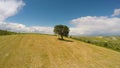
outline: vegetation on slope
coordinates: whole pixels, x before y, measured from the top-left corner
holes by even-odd
[[[4,30],[0,30],[0,35],[8,35],[17,34],[17,33],[9,31]]]
[[[120,51],[120,36],[75,36],[71,38],[75,39],[85,42],[93,44],[104,47],[109,48],[115,50]]]
[[[120,68],[120,52],[115,51],[108,49],[102,47],[94,46],[91,44],[89,44],[75,40],[71,39],[59,40],[56,39],[56,36],[40,35],[9,35],[7,36],[0,36],[0,68]]]

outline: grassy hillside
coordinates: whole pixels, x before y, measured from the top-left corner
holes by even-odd
[[[72,38],[85,42],[93,44],[104,47],[112,49],[118,51],[120,51],[120,36],[76,36],[72,37]]]
[[[95,46],[91,44],[89,44],[71,39],[68,39],[64,41],[58,40],[57,40],[55,36],[41,35],[12,35],[8,36],[0,36],[0,68],[120,68],[120,52],[118,52],[108,49],[101,47]]]

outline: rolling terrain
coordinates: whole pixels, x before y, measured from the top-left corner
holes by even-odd
[[[64,41],[60,40],[57,39],[56,36],[44,35],[39,35],[27,34],[25,35],[14,35],[0,36],[0,68],[120,68],[120,52],[119,52],[109,49],[97,46],[90,44],[89,44],[75,40],[67,38]]]

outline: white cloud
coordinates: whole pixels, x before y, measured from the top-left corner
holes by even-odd
[[[10,17],[16,14],[25,4],[22,0],[0,0],[0,21],[2,21],[8,18],[9,17]]]
[[[80,35],[78,34],[83,35],[100,35],[104,34],[111,35],[115,35],[120,34],[120,18],[115,17],[111,18],[110,18],[106,16],[96,17],[98,16],[85,16],[87,17],[82,17],[75,19],[74,19],[70,22],[77,27],[71,28],[71,34],[75,34],[75,35],[77,34]]]
[[[53,27],[49,27],[41,26],[33,26],[28,28],[31,30],[33,31],[31,32],[38,33],[42,33],[49,34],[53,34]]]
[[[115,9],[113,15],[111,16],[119,16],[120,14],[120,9]]]

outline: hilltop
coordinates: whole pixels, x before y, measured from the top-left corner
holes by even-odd
[[[56,36],[44,35],[24,34],[26,35],[14,35],[0,36],[0,68],[120,68],[120,52],[115,51],[110,49],[108,49],[90,44],[75,40],[67,38],[64,41],[60,40],[57,39]]]

